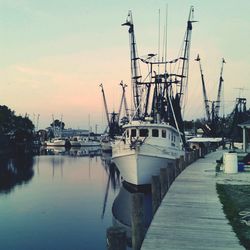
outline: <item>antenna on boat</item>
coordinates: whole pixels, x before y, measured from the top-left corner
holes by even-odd
[[[175,113],[172,103],[172,102],[167,92],[167,97],[170,105],[174,120],[176,127],[176,128],[181,139],[183,145],[184,145],[183,138],[182,138],[180,130],[178,124]]]
[[[166,8],[165,12],[166,11],[165,15],[166,15],[164,30],[163,46],[163,58],[164,62],[168,61],[167,60],[167,40],[168,36],[167,32],[168,18],[168,4],[166,4]],[[167,64],[165,63],[165,74],[167,70]]]
[[[180,105],[183,106],[183,111],[184,109],[184,105],[182,105],[182,100],[183,90],[184,88],[187,89],[189,72],[189,58],[191,41],[192,27],[192,23],[196,22],[198,22],[193,20],[194,12],[194,8],[195,7],[191,6],[188,18],[186,32],[184,38],[183,46],[182,50],[182,54],[180,58],[182,61],[180,67],[181,72],[180,74],[180,78],[179,93],[178,93],[180,101]],[[187,97],[187,95],[184,96]]]
[[[37,115],[36,127],[36,131],[38,131],[39,125],[39,120],[40,114]]]
[[[141,113],[139,108],[141,100],[141,87],[139,87],[139,80],[141,77],[140,73],[139,62],[138,63],[139,58],[137,54],[137,50],[135,36],[133,20],[132,15],[132,11],[129,11],[128,16],[125,23],[122,24],[122,26],[129,26],[129,31],[128,29],[129,34],[130,44],[130,50],[131,70],[131,76],[132,88],[134,100],[134,107],[136,111],[136,116],[139,117]]]
[[[219,116],[221,100],[222,85],[223,85],[224,80],[222,76],[223,74],[223,67],[226,62],[224,58],[222,58],[222,64],[220,74],[219,82],[218,91],[216,103],[215,110],[215,115],[218,119]]]
[[[196,59],[194,60],[197,61],[199,64],[200,72],[202,83],[202,87],[203,95],[204,105],[207,119],[210,123],[211,118],[210,117],[209,103],[210,101],[208,99],[207,95],[205,82],[204,75],[202,69],[201,63],[201,59],[199,55],[200,54],[198,54]]]
[[[159,68],[160,64],[159,66],[160,58],[160,36],[161,38],[160,29],[160,21],[161,17],[160,8],[158,11],[158,76],[159,74]]]
[[[63,114],[61,114],[61,118],[60,127],[60,137],[62,137],[62,122]]]

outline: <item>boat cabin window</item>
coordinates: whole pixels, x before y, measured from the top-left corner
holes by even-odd
[[[148,129],[140,129],[139,132],[139,136],[142,137],[148,137]]]
[[[131,129],[131,137],[136,137],[136,129]]]
[[[152,129],[152,137],[159,137],[159,130],[157,129]]]
[[[166,138],[166,130],[162,130],[162,138]]]

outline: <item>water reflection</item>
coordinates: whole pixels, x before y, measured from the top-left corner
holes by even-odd
[[[113,221],[113,225],[122,227],[126,230],[127,236],[127,244],[129,248],[130,248],[132,244],[131,233],[131,222],[132,198],[131,198],[133,193],[142,193],[144,194],[144,198],[145,224],[146,229],[148,228],[152,219],[152,197],[151,193],[150,188],[149,186],[141,187],[140,188],[136,186],[128,184],[124,180],[118,194],[113,203],[112,209]]]
[[[112,225],[112,214],[111,210],[113,201],[120,187],[120,177],[119,173],[110,160],[112,156],[108,155],[96,156],[100,153],[97,149],[90,157],[77,157],[82,155],[79,148],[76,155],[62,150],[58,154],[54,151],[52,155],[40,155],[33,158],[25,159],[16,159],[2,161],[0,167],[0,192],[9,192],[7,195],[0,195],[0,221],[3,226],[0,235],[1,249],[17,249],[21,250],[32,249],[40,250],[45,249],[61,250],[72,249],[86,249],[91,250],[102,249],[106,249],[106,229]],[[24,185],[19,188],[15,188],[13,192],[9,191],[17,184],[27,183],[29,180],[29,185]]]
[[[106,186],[102,212],[101,218],[103,219],[105,214],[107,203],[108,197],[110,190],[110,185],[114,192],[115,191],[120,187],[120,174],[114,163],[111,162],[111,153],[105,153],[103,152],[101,157],[102,163],[103,166],[107,174],[108,178],[107,184]]]
[[[130,217],[126,212],[130,212],[130,204],[125,201],[128,197],[131,191],[128,191],[124,185],[121,188],[121,178],[118,170],[111,160],[111,154],[107,153],[101,153],[100,148],[88,148],[88,152],[80,148],[67,151],[64,149],[43,149],[39,152],[46,155],[34,156],[26,156],[8,159],[0,159],[0,221],[6,228],[1,232],[0,239],[3,249],[61,249],[86,249],[90,250],[99,249],[105,249],[106,245],[106,229],[114,222],[120,221],[129,227],[131,224],[129,220],[123,218],[124,215]],[[28,184],[21,188],[13,189],[16,185]],[[9,194],[7,200],[1,193]],[[114,203],[113,202],[118,191],[120,191]],[[42,241],[46,237],[46,242]],[[15,240],[11,240],[13,236]]]
[[[33,167],[33,157],[29,155],[24,155],[22,156],[18,156],[11,158],[1,158],[0,161],[0,194],[3,193],[7,194],[11,192],[17,184],[18,185],[27,184],[32,178],[34,174]]]
[[[84,157],[89,157],[100,156],[101,154],[101,148],[99,147],[72,147],[69,149],[64,148],[66,147],[57,147],[50,146],[46,147],[41,147],[40,150],[40,155],[64,155]]]

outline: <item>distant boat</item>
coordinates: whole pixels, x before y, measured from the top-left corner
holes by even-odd
[[[79,137],[75,136],[75,137],[70,138],[69,142],[70,142],[71,147],[81,147],[81,144],[79,140]]]
[[[69,140],[71,147],[92,147],[101,146],[101,145],[100,141],[96,140],[93,139],[88,136],[75,136],[73,137]]]
[[[51,140],[47,141],[45,141],[45,145],[51,147],[66,147],[69,143],[69,141],[65,139],[61,138],[52,138]]]
[[[89,136],[87,137],[80,136],[79,138],[78,136],[78,142],[80,143],[81,147],[100,147],[101,145],[100,141],[92,139]]]
[[[100,142],[101,144],[101,148],[103,152],[112,152],[112,145],[111,147],[112,140],[108,134],[104,134],[106,135],[102,135],[101,138]]]

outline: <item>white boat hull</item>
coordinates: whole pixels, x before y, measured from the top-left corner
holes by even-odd
[[[168,167],[175,162],[175,160],[185,153],[182,149],[180,136],[175,128],[167,124],[162,123],[160,124],[150,124],[150,123],[134,121],[130,124],[123,126],[126,130],[123,138],[112,145],[112,151],[113,153],[112,158],[119,170],[124,180],[129,183],[136,185],[142,185],[151,184],[152,176],[160,174],[160,169]],[[140,133],[141,133],[147,137],[140,136]],[[132,136],[132,130],[134,134]]]
[[[66,144],[65,140],[56,140],[52,141],[48,141],[44,142],[46,143],[46,146],[51,147],[65,147],[65,142]]]
[[[161,168],[166,167],[175,161],[175,158],[168,158],[150,155],[146,155],[138,152],[133,152],[133,153],[120,156],[117,157],[113,156],[113,160],[116,165],[117,165],[122,177],[123,177],[125,181],[135,185],[141,185],[150,184],[153,175],[159,175],[160,171]]]

